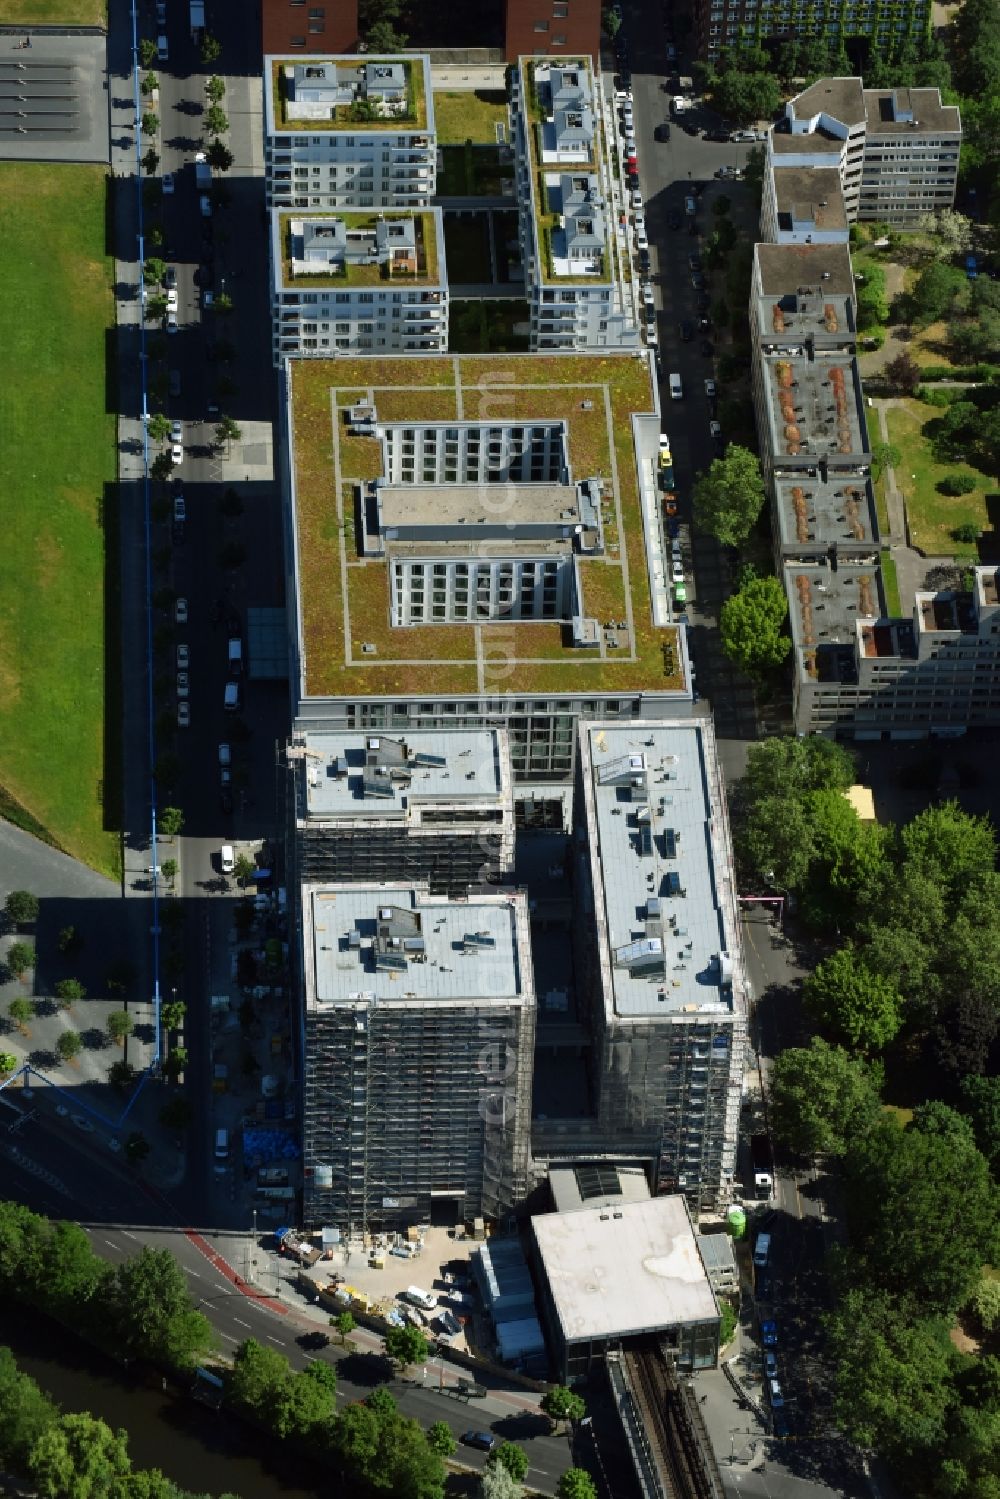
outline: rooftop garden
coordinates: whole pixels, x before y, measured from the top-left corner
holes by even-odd
[[[285,68],[303,64],[304,58],[289,58],[275,59],[272,64],[271,91],[275,129],[302,134],[337,130],[385,130],[399,128],[428,129],[428,116],[423,63],[399,57],[378,57],[360,54],[356,60],[357,66],[375,63],[402,63],[406,77],[406,99],[402,110],[380,113],[376,103],[361,99],[349,106],[335,106],[329,119],[297,119],[288,117]],[[338,68],[350,69],[355,63],[355,58],[337,61]]]
[[[550,210],[549,188],[545,180],[547,174],[597,170],[595,134],[595,151],[589,158],[563,163],[553,162],[542,164],[542,132],[547,113],[541,104],[535,78],[536,63],[528,62],[525,66],[525,101],[530,128],[527,133],[531,158],[532,201],[535,218],[539,265],[543,281],[553,285],[599,285],[608,278],[607,254],[601,255],[601,271],[577,275],[557,274],[554,267],[553,235],[561,232],[560,215]],[[593,76],[588,65],[576,63],[586,69],[593,87]],[[605,226],[609,235],[615,232],[610,219]]]
[[[508,109],[506,94],[499,92],[485,92],[434,91],[433,98],[437,140],[439,145],[462,145],[468,143],[497,146],[497,126],[503,126],[503,139],[507,137]]]
[[[283,282],[285,286],[331,287],[372,286],[390,282],[395,286],[438,285],[439,259],[436,221],[432,213],[395,210],[382,214],[369,211],[322,214],[303,211],[281,213],[279,232],[281,244]],[[417,274],[398,269],[392,271],[388,262],[367,264],[345,263],[342,268],[316,272],[292,269],[292,221],[342,222],[348,230],[373,230],[383,217],[387,222],[394,219],[413,220],[416,226]]]
[[[645,364],[629,356],[470,356],[455,359],[301,361],[293,366],[293,453],[296,479],[301,601],[308,695],[346,694],[591,691],[595,692],[679,689],[683,685],[675,630],[653,628],[630,418],[632,412],[653,410]],[[502,419],[564,417],[568,421],[571,464],[575,475],[604,477],[605,557],[580,559],[586,613],[600,619],[627,617],[629,598],[634,627],[632,647],[613,654],[571,647],[568,630],[549,623],[447,625],[393,630],[389,623],[389,587],[385,563],[360,560],[353,545],[353,480],[373,477],[379,468],[376,442],[347,435],[346,408],[359,399],[374,399],[381,420]],[[375,645],[375,653],[362,653],[363,644]]]

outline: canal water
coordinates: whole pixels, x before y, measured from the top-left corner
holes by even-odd
[[[330,1481],[280,1450],[272,1450],[266,1438],[221,1413],[186,1398],[131,1384],[127,1372],[63,1329],[21,1305],[0,1300],[0,1344],[10,1347],[20,1367],[65,1411],[87,1411],[128,1434],[128,1448],[133,1468],[158,1468],[185,1490],[216,1495],[229,1491],[246,1499],[312,1499],[330,1488]]]

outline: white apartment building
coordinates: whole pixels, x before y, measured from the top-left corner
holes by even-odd
[[[316,210],[427,207],[436,187],[436,142],[429,59],[423,55],[400,55],[382,59],[352,55],[320,59],[284,59],[268,55],[264,61],[265,150],[267,202],[273,208]]]
[[[439,353],[447,350],[449,297],[441,209],[328,214],[273,211],[271,217],[272,346],[276,365],[285,357],[327,357],[358,353]]]
[[[513,75],[511,113],[517,168],[521,252],[531,317],[533,349],[628,349],[641,347],[626,237],[617,230],[617,192],[590,60],[521,58]]]
[[[776,176],[787,169],[834,168],[839,174],[847,220],[881,220],[900,228],[914,227],[923,216],[953,206],[962,134],[958,107],[942,104],[938,88],[866,90],[858,77],[821,79],[785,104],[785,121],[769,132],[768,167]]]

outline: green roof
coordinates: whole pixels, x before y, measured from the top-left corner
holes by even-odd
[[[286,104],[284,70],[288,66],[301,66],[306,61],[317,61],[312,57],[271,58],[271,97],[275,130],[302,134],[329,131],[421,130],[429,128],[423,60],[397,56],[379,57],[365,54],[355,57],[334,57],[324,60],[340,66],[359,66],[372,63],[402,63],[407,78],[409,107],[404,115],[372,119],[356,118],[351,107],[336,107],[333,119],[287,119],[285,109]]]

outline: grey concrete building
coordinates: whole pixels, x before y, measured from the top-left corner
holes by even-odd
[[[432,893],[452,891],[463,895],[468,887],[498,882],[513,866],[514,844],[513,794],[507,735],[502,729],[485,728],[410,734],[404,739],[355,732],[313,731],[288,746],[287,759],[293,771],[295,862],[299,879],[374,882],[397,878],[429,883]]]
[[[425,55],[400,55],[387,58],[336,57],[304,60],[267,56],[264,60],[265,164],[267,205],[278,208],[317,210],[384,208],[427,208],[435,191],[437,155],[429,60]]]
[[[535,1007],[526,897],[518,892],[433,897],[425,886],[384,883],[367,885],[319,882],[302,886],[305,1221],[310,1225],[333,1225],[350,1234],[428,1223],[497,1219],[522,1201],[527,1190]]]
[[[914,0],[909,4],[890,3],[874,6],[867,0],[844,0],[835,13],[812,0],[697,0],[693,9],[697,55],[715,60],[723,48],[740,46],[751,37],[758,41],[813,37],[847,39],[867,36],[882,53],[907,37],[918,43],[926,36],[931,20],[930,0]]]
[[[512,135],[516,154],[521,248],[531,315],[532,347],[539,350],[637,348],[641,346],[626,239],[617,233],[611,155],[604,141],[602,112],[595,106],[595,83],[589,59],[521,58],[513,77],[511,96]]]

